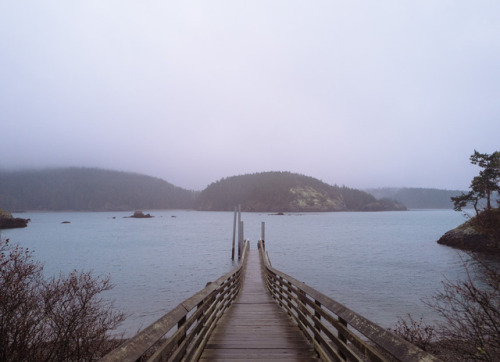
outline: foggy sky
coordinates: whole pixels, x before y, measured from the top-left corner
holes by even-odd
[[[69,166],[97,167],[142,173],[162,178],[181,187],[198,190],[223,177],[263,171],[291,171],[315,177],[329,183],[358,188],[396,186],[466,189],[478,169],[467,160],[474,150],[491,153],[500,147],[500,2],[455,0],[391,1],[134,1],[126,0],[28,1],[0,0],[0,131],[2,148],[0,169]]]

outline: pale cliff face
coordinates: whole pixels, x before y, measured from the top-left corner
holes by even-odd
[[[305,211],[308,210],[327,211],[325,210],[334,211],[338,211],[345,210],[345,206],[343,202],[339,199],[334,199],[330,197],[324,192],[319,191],[309,186],[299,186],[290,189],[290,192],[294,195],[294,199],[291,203],[291,208],[293,209],[297,208]]]

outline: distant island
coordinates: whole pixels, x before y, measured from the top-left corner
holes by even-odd
[[[25,210],[44,211],[120,211],[166,209],[223,210],[232,211],[239,203],[244,211],[275,212],[371,211],[407,210],[404,204],[386,197],[378,198],[364,191],[343,186],[329,185],[315,178],[290,172],[266,172],[228,177],[215,182],[202,191],[187,190],[169,183],[161,179],[140,174],[91,168],[72,168],[14,171],[0,171],[0,208],[14,212],[20,212]]]
[[[445,190],[429,188],[407,188],[409,187],[397,188],[385,187],[383,188],[373,188],[364,190],[378,199],[385,198],[395,200],[403,204],[410,209],[453,209],[453,204],[451,198],[459,195],[464,191],[460,190]]]
[[[263,172],[225,178],[213,183],[200,193],[195,202],[195,208],[199,210],[214,211],[232,211],[236,205],[241,205],[243,211],[254,212],[315,212],[338,211],[375,211],[406,210],[405,206],[392,200],[385,199],[377,200],[374,196],[362,191],[346,187],[332,186],[312,177],[289,172]]]

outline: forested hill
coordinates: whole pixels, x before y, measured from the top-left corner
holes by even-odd
[[[11,212],[30,210],[107,211],[118,211],[162,209],[192,209],[216,211],[232,211],[239,203],[244,211],[275,212],[342,211],[370,211],[405,210],[404,206],[387,199],[378,200],[373,196],[360,190],[329,185],[315,178],[288,172],[267,172],[229,177],[213,183],[201,192],[190,191],[173,185],[161,179],[139,174],[91,168],[61,168],[56,169],[21,171],[0,171],[0,208]]]
[[[388,198],[396,200],[402,203],[410,209],[442,209],[453,208],[453,204],[450,197],[459,196],[463,191],[453,190],[445,190],[425,188],[379,188],[375,189],[365,190],[377,198]]]
[[[0,171],[0,208],[11,211],[38,210],[109,211],[144,209],[170,209],[174,208],[187,209],[192,208],[196,193],[175,186],[163,180],[139,174],[105,170],[92,168],[62,168],[57,169],[22,171],[10,172]]]
[[[289,172],[265,172],[224,178],[208,186],[198,197],[196,203],[196,208],[200,210],[221,211],[232,211],[236,205],[240,204],[243,211],[276,212],[340,211],[347,211],[351,210],[362,211],[405,210],[404,206],[388,200],[378,200],[368,193],[358,190],[345,187],[332,186],[314,178]]]

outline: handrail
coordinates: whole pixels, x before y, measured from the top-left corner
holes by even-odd
[[[269,256],[265,254],[265,248],[260,248],[260,255],[263,261],[266,284],[273,297],[299,327],[324,361],[341,360],[366,361],[394,361],[440,361],[436,357],[422,350],[386,329],[374,323],[304,283],[274,268],[270,264]]]
[[[100,362],[122,361],[129,362],[137,361],[142,358],[148,358],[147,361],[163,361],[198,360],[209,337],[217,322],[236,297],[241,286],[241,280],[242,270],[246,263],[248,246],[246,241],[241,259],[240,265],[213,282],[197,293],[184,301],[172,310],[145,329],[100,359]]]

